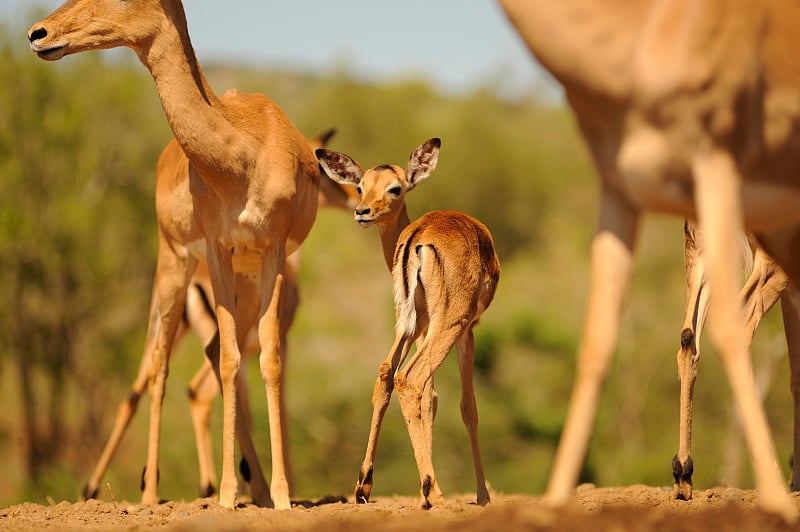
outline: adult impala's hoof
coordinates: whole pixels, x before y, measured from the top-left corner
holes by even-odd
[[[673,476],[675,481],[674,486],[673,498],[677,500],[691,500],[693,487],[692,483],[693,467],[693,461],[691,457],[688,457],[685,463],[681,462],[676,454],[672,462]]]
[[[199,489],[200,498],[206,498],[211,497],[216,494],[216,487],[211,483],[209,483]]]
[[[363,489],[365,488],[361,486],[357,486],[354,493],[354,497],[357,504],[367,504],[369,501],[370,494],[369,490]]]
[[[220,486],[219,504],[223,507],[230,510],[234,510],[236,507],[238,495],[238,487],[231,488],[226,486],[224,482]]]
[[[444,499],[434,479],[430,475],[426,476],[421,488],[422,502],[421,507],[426,510],[432,508],[434,504],[441,505]]]
[[[98,490],[97,488],[91,489],[87,483],[82,490],[81,496],[84,501],[91,499],[97,499]]]
[[[365,504],[369,502],[373,481],[373,466],[370,466],[366,473],[362,470],[359,471],[359,478],[355,489],[354,496],[357,504]]]
[[[477,497],[476,504],[480,506],[484,506],[488,505],[491,501],[491,499],[488,493],[484,494],[479,494]]]
[[[154,494],[144,493],[141,499],[141,505],[157,505],[162,502],[158,495]]]
[[[273,509],[278,510],[291,510],[291,503],[290,499],[288,495],[280,495],[276,494],[273,489],[272,497]]]

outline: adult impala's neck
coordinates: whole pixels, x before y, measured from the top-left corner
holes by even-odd
[[[199,66],[187,31],[185,17],[182,11],[172,17],[168,17],[163,29],[144,47],[137,50],[140,59],[153,76],[166,117],[178,142],[192,163],[206,179],[212,180],[215,175],[233,176],[241,173],[242,168],[232,165],[228,161],[241,164],[241,158],[231,156],[232,140],[241,135],[236,129],[222,114],[217,96],[212,91]]]
[[[406,207],[404,203],[397,217],[389,222],[379,224],[378,227],[385,261],[391,273],[393,268],[394,254],[398,239],[400,234],[410,223]]]

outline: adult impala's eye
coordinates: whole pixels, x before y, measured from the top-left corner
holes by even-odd
[[[402,190],[400,186],[394,186],[387,190],[387,192],[391,195],[396,196],[398,196],[401,194]]]

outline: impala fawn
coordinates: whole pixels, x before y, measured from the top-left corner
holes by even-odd
[[[477,431],[478,417],[473,387],[474,327],[493,299],[500,270],[491,235],[485,226],[473,218],[455,211],[432,211],[411,223],[406,210],[405,195],[435,170],[441,142],[434,137],[412,151],[406,170],[394,165],[380,165],[366,171],[348,156],[325,149],[317,149],[316,154],[325,173],[336,182],[357,187],[359,202],[355,210],[355,220],[361,227],[378,226],[385,259],[392,273],[396,308],[396,336],[388,357],[380,366],[373,394],[373,413],[366,455],[360,470],[355,492],[356,501],[363,504],[369,500],[373,482],[373,465],[381,423],[393,389],[397,390],[401,408],[413,447],[421,483],[422,507],[431,508],[431,498],[441,499],[441,491],[435,477],[432,461],[432,428],[437,402],[433,382],[433,375],[455,344],[457,350],[462,387],[461,414],[469,435],[476,475],[478,504],[485,505],[490,501],[480,456]],[[403,367],[411,346],[418,339],[418,348]]]

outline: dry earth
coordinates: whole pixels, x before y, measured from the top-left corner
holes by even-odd
[[[761,511],[757,506],[757,495],[754,491],[723,487],[696,491],[693,501],[673,501],[669,489],[644,486],[598,488],[585,484],[577,489],[575,501],[568,507],[555,510],[545,506],[541,496],[493,494],[493,502],[484,508],[469,503],[475,496],[448,496],[442,505],[427,511],[420,509],[414,497],[379,497],[368,505],[357,505],[332,498],[315,501],[299,501],[291,511],[275,511],[244,504],[232,512],[220,508],[213,499],[199,499],[187,502],[167,502],[155,507],[123,502],[63,502],[49,506],[25,503],[0,509],[0,529],[19,530],[52,529],[113,530],[158,528],[167,531],[194,530],[243,530],[272,529],[290,531],[328,530],[335,531],[364,530],[510,530],[557,531],[580,530],[645,531],[658,530],[707,531],[768,531],[800,530],[800,526],[790,526],[777,517]],[[793,499],[800,510],[800,496],[793,494]]]

